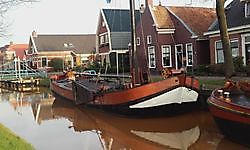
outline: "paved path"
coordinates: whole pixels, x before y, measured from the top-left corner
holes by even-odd
[[[207,79],[216,80],[217,79],[221,79],[221,80],[225,79],[225,77],[219,76],[196,76],[196,78],[204,80]],[[233,79],[232,80],[238,81],[241,80],[246,80],[250,82],[250,77],[243,77],[235,76],[231,78]]]

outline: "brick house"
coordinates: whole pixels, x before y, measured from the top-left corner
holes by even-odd
[[[228,29],[232,53],[232,57],[241,56],[243,57],[244,66],[250,62],[250,1],[246,0],[233,0],[225,9],[227,21]],[[224,58],[221,39],[220,34],[218,20],[215,20],[213,24],[210,27],[208,31],[204,35],[208,36],[210,41],[210,60],[211,64],[217,64],[224,63]]]
[[[70,67],[79,66],[88,63],[89,59],[95,52],[95,42],[96,44],[95,34],[77,35],[61,34],[57,35],[49,34],[37,34],[34,30],[31,35],[29,41],[29,46],[26,54],[31,66],[34,68],[43,69],[47,67],[48,67],[48,63],[51,59],[56,58],[60,58],[64,60],[64,67]]]
[[[137,25],[137,51],[140,59],[145,57],[145,59],[139,62],[141,67],[145,68],[149,67],[151,71],[160,71],[164,68],[173,68],[178,69],[182,67],[188,66],[192,66],[196,67],[197,65],[208,64],[210,60],[209,55],[209,39],[202,34],[207,31],[212,22],[215,20],[216,16],[215,10],[211,8],[193,7],[185,7],[163,6],[160,4],[157,6],[153,6],[153,0],[145,0],[145,6],[140,7],[141,17],[141,23]]]
[[[98,54],[100,55],[102,64],[104,65],[108,65],[113,68],[116,68],[118,73],[118,68],[124,67],[124,64],[121,62],[125,63],[127,68],[129,68],[129,49],[128,49],[131,38],[130,19],[130,15],[129,10],[125,9],[101,9],[98,21],[97,29],[96,34],[96,49]],[[137,22],[138,22],[139,18],[139,13],[138,9],[135,13]]]
[[[18,44],[11,42],[9,43],[11,44],[5,45],[6,46],[0,48],[0,64],[2,67],[3,70],[4,68],[4,64],[7,64],[9,62],[13,62],[15,58],[16,59],[20,59],[21,61],[25,61],[26,59],[25,52],[26,52],[28,48],[28,44]],[[6,65],[5,67],[7,67]]]

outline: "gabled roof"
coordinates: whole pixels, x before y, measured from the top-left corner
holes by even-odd
[[[18,56],[21,60],[24,59],[25,52],[28,48],[28,44],[11,44],[13,45],[9,45],[8,50],[10,51],[14,51],[17,57]]]
[[[130,14],[129,10],[121,9],[102,9],[103,13],[104,16],[103,16],[107,23],[110,30],[110,32],[129,32],[131,31],[130,26]],[[140,14],[139,10],[136,10],[135,13],[136,22],[138,22],[140,19]]]
[[[95,49],[96,45],[96,38],[95,34],[77,35],[51,35],[39,34],[35,36],[30,37],[34,39],[35,45],[38,51],[38,52],[47,51],[73,51],[78,54],[88,54],[92,53]]]
[[[245,15],[245,4],[244,2],[240,2],[240,0],[233,0],[225,9],[226,15],[228,28],[231,28],[238,27],[246,25],[250,25],[250,18],[246,18]],[[208,31],[215,31],[219,30],[219,26],[217,18],[215,21],[210,27]]]
[[[194,36],[202,36],[204,32],[206,32],[207,31],[209,27],[215,19],[216,18],[216,14],[215,9],[211,8],[193,7],[171,7],[167,7],[167,9],[178,19],[179,19],[193,35]]]
[[[157,28],[162,29],[173,29],[175,28],[174,24],[171,19],[169,12],[166,8],[167,7],[161,6],[155,6],[151,8],[152,15]]]
[[[25,52],[28,48],[28,44],[16,44],[10,43],[12,44],[6,45],[5,46],[0,48],[2,53],[3,52],[9,51],[14,52],[16,56],[20,58],[22,60],[24,59],[25,53]]]

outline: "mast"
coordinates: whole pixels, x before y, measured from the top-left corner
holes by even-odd
[[[131,69],[132,83],[133,87],[135,86],[136,82],[136,76],[138,76],[138,62],[136,56],[136,42],[135,44],[136,39],[135,26],[136,28],[135,21],[135,2],[134,0],[130,0],[130,14],[131,18],[130,16],[131,26],[131,57],[132,55],[131,60]]]

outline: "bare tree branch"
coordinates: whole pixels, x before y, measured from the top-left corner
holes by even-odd
[[[7,11],[13,7],[24,4],[29,3],[38,2],[38,0],[0,0],[0,37],[5,37],[7,36],[7,32],[8,28],[10,25],[8,23],[4,22],[4,16],[7,12]]]

